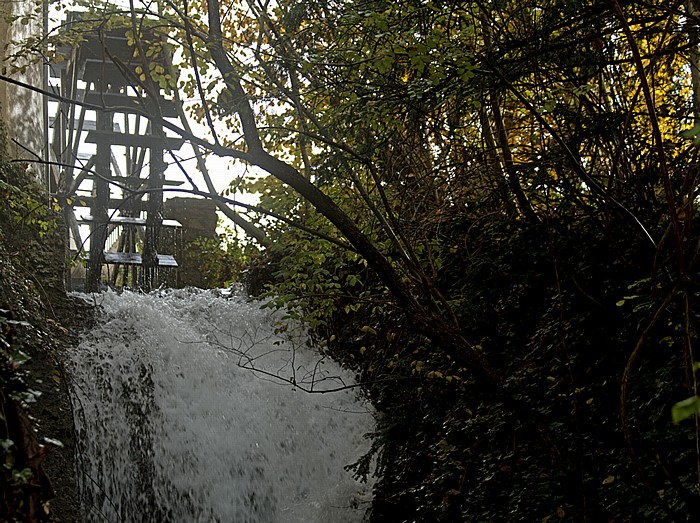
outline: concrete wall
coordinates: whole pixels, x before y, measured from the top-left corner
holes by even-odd
[[[6,128],[8,136],[8,152],[14,158],[37,158],[12,141],[14,139],[43,159],[46,146],[44,126],[44,102],[43,95],[0,80],[0,117]],[[21,0],[0,0],[0,69],[3,74],[12,78],[41,88],[43,84],[43,68],[40,63],[29,65],[25,72],[13,72],[13,66],[27,65],[28,61],[13,63],[7,58],[18,50],[16,44],[29,36],[43,34],[43,21],[40,14],[23,25],[21,17],[32,13],[37,4],[33,1]],[[37,176],[44,171],[39,164],[33,164],[31,169]],[[20,15],[20,19],[7,23],[6,19]]]

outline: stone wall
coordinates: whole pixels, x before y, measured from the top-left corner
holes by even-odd
[[[214,240],[218,238],[216,231],[218,220],[215,203],[209,200],[194,198],[172,198],[164,202],[164,218],[176,220],[182,224],[182,230],[173,238],[163,237],[161,251],[174,253],[179,266],[177,273],[177,282],[170,282],[174,286],[186,287],[191,286],[205,288],[209,287],[209,277],[198,256],[199,249],[195,247],[196,242],[205,239]]]

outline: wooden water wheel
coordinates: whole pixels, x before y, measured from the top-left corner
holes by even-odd
[[[52,151],[62,168],[59,190],[67,195],[64,213],[75,251],[82,254],[86,264],[85,290],[92,293],[104,285],[136,287],[149,290],[159,285],[159,274],[162,269],[176,269],[177,263],[173,254],[160,252],[160,236],[164,226],[177,228],[179,224],[163,220],[163,186],[183,183],[165,180],[165,153],[178,150],[185,142],[182,138],[168,136],[159,122],[164,118],[177,118],[179,113],[174,101],[167,98],[155,82],[144,82],[144,67],[166,67],[162,53],[152,53],[147,62],[136,58],[135,45],[126,28],[91,33],[72,49],[66,51],[67,59],[51,72],[64,99],[76,100],[86,105],[64,102],[59,103],[53,121]],[[89,233],[85,239],[81,238],[80,223],[89,226]],[[82,207],[89,207],[89,214],[75,212]]]

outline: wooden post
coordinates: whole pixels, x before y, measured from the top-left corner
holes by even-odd
[[[160,230],[162,226],[163,206],[163,193],[162,193],[164,174],[166,167],[163,157],[163,146],[158,146],[154,144],[150,150],[150,166],[148,186],[149,190],[146,223],[145,238],[142,261],[143,267],[143,286],[146,291],[152,290],[157,284],[158,268],[159,264],[157,254],[158,254]],[[163,127],[156,127],[150,123],[152,135],[164,137]]]
[[[108,233],[108,211],[110,195],[109,179],[111,175],[111,148],[108,142],[98,141],[96,148],[95,172],[100,176],[95,178],[95,198],[91,209],[93,220],[91,224],[90,243],[90,254],[87,270],[86,292],[98,292],[103,261],[103,254]],[[96,126],[99,131],[113,131],[113,113],[97,111],[96,118]],[[97,89],[101,90],[102,86],[98,83]]]

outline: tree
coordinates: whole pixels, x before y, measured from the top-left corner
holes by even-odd
[[[224,9],[214,0],[204,5],[165,3],[160,13],[134,9],[129,12],[104,10],[104,6],[96,5],[93,16],[83,14],[82,21],[72,25],[71,30],[76,34],[122,25],[129,28],[139,53],[135,60],[147,68],[147,57],[163,46],[162,42],[139,39],[146,28],[157,34],[163,20],[168,20],[162,37],[188,43],[181,50],[187,65],[194,71],[191,82],[183,82],[181,86],[187,93],[200,93],[200,118],[209,124],[214,142],[208,143],[183,129],[173,129],[172,123],[159,122],[209,150],[263,170],[293,189],[336,229],[346,239],[349,248],[363,257],[391,292],[398,306],[414,317],[419,330],[453,348],[456,358],[475,366],[475,371],[493,384],[500,381],[480,352],[475,350],[461,335],[445,300],[424,272],[409,242],[401,238],[391,223],[391,202],[382,194],[381,181],[373,163],[349,145],[338,142],[316,117],[319,107],[311,107],[305,97],[307,88],[312,95],[318,82],[308,74],[306,79],[298,69],[301,49],[292,49],[285,34],[302,22],[301,12],[294,14],[294,8],[285,6],[269,10],[264,4],[248,3],[248,17],[232,19],[232,14],[240,9]],[[351,215],[319,187],[324,174],[311,175],[310,151],[317,143],[340,152],[369,170],[373,190],[378,189],[383,210],[370,199],[369,190],[357,175],[350,174],[357,191],[364,195],[364,202],[381,224],[380,229],[400,256],[393,260],[380,247],[382,238],[373,238],[359,227]],[[262,134],[257,111],[261,99],[274,93],[290,111],[272,111],[265,116],[272,125],[281,120],[280,135],[273,135],[267,127]],[[148,93],[151,83],[169,85],[170,76],[151,68],[151,76],[141,75],[141,87]],[[306,173],[302,174],[292,161],[282,160],[288,154],[295,154],[304,161]],[[220,138],[215,116],[227,127],[227,136]],[[259,69],[245,66],[246,59],[258,60]],[[298,129],[288,129],[287,124],[296,125]],[[182,68],[184,64],[175,64],[174,69]]]
[[[621,428],[655,514],[679,512],[657,492],[674,488],[687,507],[697,502],[686,481],[673,477],[663,460],[649,450],[647,463],[638,457],[646,446],[636,440],[628,406],[642,407],[629,393],[660,398],[643,383],[650,375],[637,370],[643,348],[672,336],[678,345],[665,362],[652,361],[670,375],[685,373],[684,391],[695,394],[694,359],[697,248],[695,148],[678,134],[692,126],[696,79],[697,22],[693,2],[656,6],[630,1],[471,2],[403,1],[268,2],[251,0],[225,5],[208,2],[163,2],[158,9],[107,10],[99,4],[84,21],[84,31],[120,23],[131,29],[136,42],[143,27],[160,34],[159,41],[143,41],[135,61],[147,60],[150,46],[170,48],[174,69],[143,76],[141,88],[158,81],[198,101],[190,114],[210,129],[211,141],[162,121],[203,149],[271,175],[241,186],[261,193],[261,204],[246,214],[270,239],[268,253],[279,247],[288,266],[278,287],[284,300],[302,301],[309,310],[320,307],[330,318],[339,310],[361,313],[378,325],[396,311],[409,318],[414,331],[432,340],[433,376],[446,375],[450,359],[493,394],[484,409],[512,410],[518,423],[531,428],[542,445],[530,447],[555,456],[573,436],[583,496],[576,508],[585,518],[591,499],[609,495],[588,492],[594,467],[580,456],[603,452],[579,421],[588,407],[579,400],[580,391],[614,382],[619,384]],[[613,326],[592,312],[599,307],[611,317],[635,299],[637,305],[620,319],[620,353],[605,354],[571,336],[591,336],[579,324],[605,323],[600,332],[612,337]],[[559,384],[542,393],[552,401],[539,409],[535,367]],[[584,369],[598,368],[604,361],[620,375],[589,382]],[[488,324],[471,293],[483,292],[483,303],[510,338]],[[406,376],[421,375],[422,360],[404,355]],[[572,415],[559,412],[562,397],[571,398]],[[531,325],[522,325],[502,311],[526,315]],[[529,296],[531,281],[541,282],[543,295]],[[520,259],[533,260],[532,267],[518,267]],[[263,222],[265,212],[283,219]],[[686,131],[686,138],[697,138],[697,129]],[[567,419],[567,430],[551,421]],[[487,290],[476,274],[496,288]],[[613,414],[604,412],[606,427]]]

